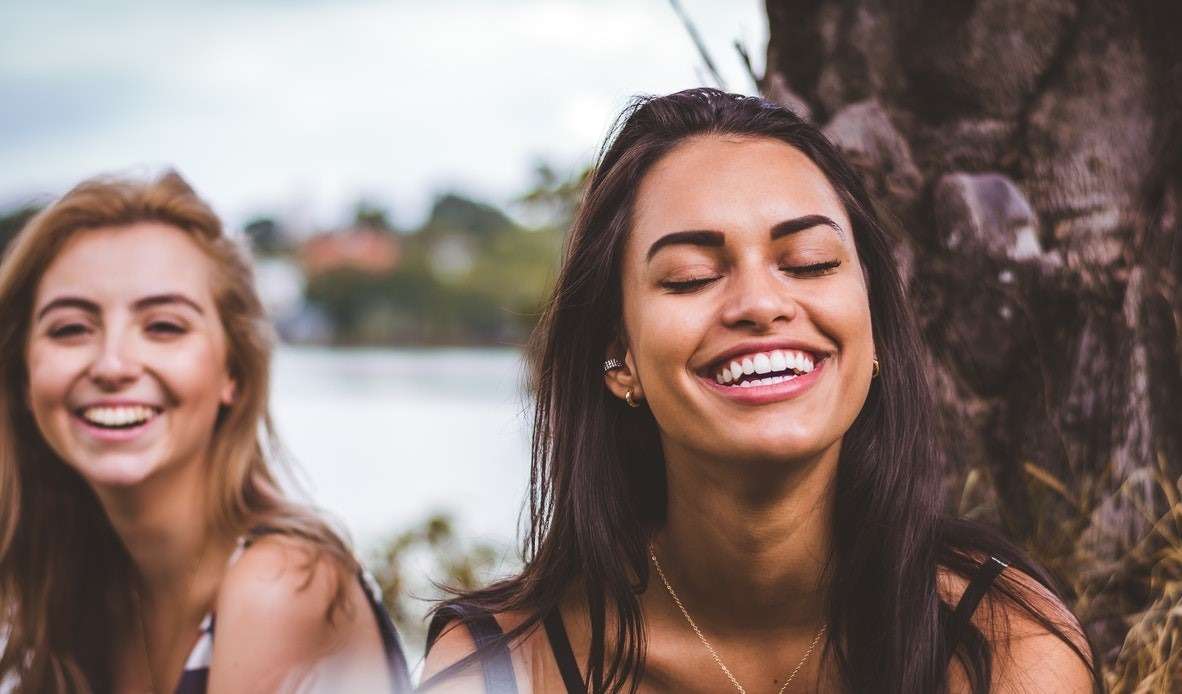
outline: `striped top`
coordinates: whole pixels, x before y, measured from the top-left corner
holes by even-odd
[[[370,573],[362,569],[357,573],[357,578],[377,623],[393,686],[393,694],[409,693],[412,689],[406,659],[392,621],[381,603],[381,589]],[[212,610],[201,621],[199,638],[188,656],[175,694],[206,694],[210,665],[212,661],[216,622],[216,616]],[[233,565],[253,540],[266,533],[266,529],[257,529],[238,539],[238,546],[230,557],[229,565]]]

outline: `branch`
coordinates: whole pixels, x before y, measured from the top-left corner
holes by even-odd
[[[727,89],[725,83],[717,69],[694,24],[682,7],[679,0],[669,0],[671,6],[682,22],[708,70],[712,76],[717,87],[725,91]]]
[[[756,74],[752,64],[750,56],[744,44],[738,38],[734,42],[734,46],[739,55],[748,75],[752,81],[753,85],[757,92],[761,92],[761,80]]]

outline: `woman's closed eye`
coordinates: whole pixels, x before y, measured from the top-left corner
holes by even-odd
[[[54,326],[48,331],[48,335],[53,339],[62,340],[79,337],[84,335],[90,331],[90,327],[84,323],[78,322],[73,322]]]
[[[713,282],[719,279],[719,275],[705,275],[703,276],[694,277],[683,279],[671,279],[663,280],[659,283],[662,288],[671,293],[688,293],[700,289]]]
[[[151,334],[164,337],[179,335],[186,333],[188,329],[183,325],[175,321],[161,320],[153,320],[147,324],[146,331]]]
[[[841,260],[833,260],[815,263],[799,265],[785,265],[780,268],[782,272],[796,276],[803,277],[812,277],[825,275],[835,270],[841,265]]]

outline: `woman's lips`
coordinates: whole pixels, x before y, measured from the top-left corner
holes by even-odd
[[[819,380],[829,361],[828,357],[817,362],[811,371],[779,383],[764,385],[753,385],[746,387],[731,385],[723,385],[711,378],[699,376],[709,389],[728,399],[742,404],[757,405],[766,404],[796,398],[808,391]]]

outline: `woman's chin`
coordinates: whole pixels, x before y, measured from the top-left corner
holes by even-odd
[[[835,444],[820,442],[815,436],[763,436],[743,439],[716,440],[712,448],[716,448],[717,456],[711,456],[735,464],[763,466],[791,466],[821,459]]]
[[[127,490],[141,485],[153,476],[160,468],[159,462],[141,455],[117,454],[110,454],[78,462],[71,465],[92,487],[108,490]]]

